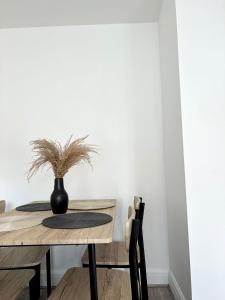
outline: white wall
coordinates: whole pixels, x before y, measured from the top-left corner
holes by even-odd
[[[183,125],[184,151],[186,186],[189,233],[190,256],[193,300],[205,300],[224,299],[225,291],[225,236],[224,232],[225,224],[225,0],[177,0],[177,20],[181,91],[181,101]]]
[[[182,299],[191,300],[191,287],[190,272],[189,253],[188,240],[187,217],[183,155],[182,124],[180,102],[180,85],[177,46],[176,16],[174,0],[165,0],[163,3],[159,20],[159,37],[160,49],[161,71],[162,95],[164,130],[164,149],[165,165],[166,185],[168,224],[169,249],[170,267],[169,281],[170,285],[178,299]]]
[[[162,128],[160,96],[160,80],[157,24],[137,24],[135,25],[116,25],[38,28],[0,30],[0,152],[0,197],[8,200],[8,208],[33,200],[48,199],[53,187],[53,177],[51,172],[39,174],[28,184],[25,174],[32,156],[29,145],[29,140],[45,137],[65,141],[72,133],[76,138],[90,133],[89,142],[99,145],[99,156],[93,157],[94,172],[89,166],[81,165],[71,171],[65,178],[65,186],[71,198],[118,198],[117,225],[115,229],[115,238],[122,238],[122,227],[126,219],[128,205],[132,200],[134,194],[141,194],[147,203],[144,225],[147,265],[151,283],[167,283],[168,254],[164,178]],[[54,275],[61,275],[63,269],[79,262],[82,248],[58,248],[54,256]]]

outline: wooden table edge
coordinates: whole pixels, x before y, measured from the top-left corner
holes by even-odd
[[[7,234],[11,235],[12,232],[0,232],[0,247],[9,247],[13,246],[17,247],[22,246],[48,246],[73,245],[75,246],[93,244],[107,244],[113,242],[113,235],[115,223],[116,213],[117,209],[116,200],[115,200],[115,206],[104,210],[112,210],[112,216],[113,218],[112,223],[111,232],[108,236],[102,237],[90,237],[85,236],[84,238],[80,237],[76,239],[70,238],[63,240],[59,241],[58,236],[48,240],[42,239],[37,238],[32,240],[23,236],[22,241],[20,238],[20,234],[23,229],[14,231],[13,240],[11,236],[8,240]],[[28,215],[24,212],[18,212],[13,209],[2,215],[23,215],[23,214]],[[16,236],[18,232],[18,239]],[[43,226],[42,224],[37,226]],[[107,224],[99,226],[105,226]],[[103,212],[102,208],[100,211]],[[95,210],[95,212],[97,211],[99,210]],[[33,214],[36,215],[36,213]]]

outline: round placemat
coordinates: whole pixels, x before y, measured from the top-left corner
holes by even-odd
[[[70,200],[69,202],[68,209],[71,210],[96,210],[110,208],[115,206],[115,201],[113,200]]]
[[[44,202],[40,203],[32,203],[24,205],[17,207],[16,208],[17,211],[31,212],[42,211],[47,211],[51,210],[51,206],[49,202]]]
[[[2,216],[4,217],[0,217],[0,232],[11,231],[28,228],[31,227],[41,224],[43,219],[42,217],[26,216]]]
[[[107,214],[100,213],[82,212],[84,213],[71,213],[60,215],[49,217],[43,220],[42,224],[47,227],[57,229],[77,229],[94,227],[108,223],[112,221],[112,217],[111,216]]]

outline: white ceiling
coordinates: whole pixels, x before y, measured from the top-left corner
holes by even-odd
[[[0,28],[19,27],[47,26],[68,25],[108,24],[120,23],[157,22],[162,0],[0,0]]]

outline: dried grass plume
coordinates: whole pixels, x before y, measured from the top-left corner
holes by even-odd
[[[63,178],[65,174],[69,171],[69,169],[78,164],[82,161],[87,162],[91,165],[91,160],[90,153],[98,153],[93,145],[84,144],[84,140],[89,136],[83,137],[72,141],[72,136],[63,147],[58,141],[54,141],[47,139],[42,139],[31,141],[32,150],[35,154],[35,157],[28,171],[27,177],[29,181],[32,176],[42,167],[48,166],[50,169],[51,167],[56,178]]]

